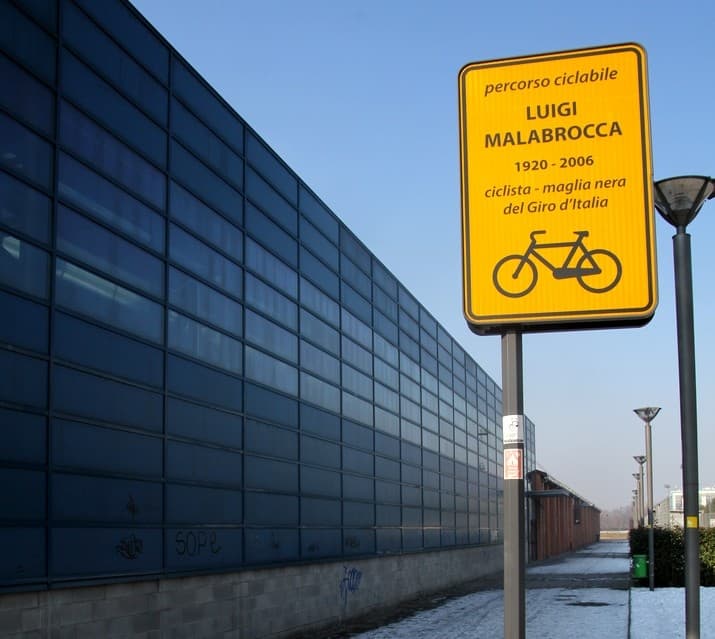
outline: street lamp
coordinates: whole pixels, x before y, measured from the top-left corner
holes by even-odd
[[[634,460],[639,464],[640,470],[640,486],[641,488],[640,499],[641,527],[643,524],[645,507],[644,506],[644,464],[646,461],[646,456],[642,455],[634,456]]]
[[[653,516],[653,472],[651,434],[651,421],[656,417],[660,410],[660,407],[644,407],[633,410],[645,423],[646,454],[648,469],[648,522],[649,530],[648,534],[649,556],[649,587],[652,592],[654,589],[654,541]]]
[[[703,176],[681,176],[658,181],[654,186],[655,206],[663,218],[677,229],[673,239],[679,372],[683,482],[683,496],[685,535],[685,585],[686,639],[697,639],[700,635],[700,601],[699,596],[700,576],[699,553],[699,496],[695,362],[692,275],[690,237],[685,228],[696,216],[705,201],[715,196],[715,179]]]

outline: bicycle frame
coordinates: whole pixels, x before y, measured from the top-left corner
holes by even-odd
[[[559,242],[538,244],[535,235],[547,232],[545,231],[533,231],[530,235],[532,241],[524,254],[522,261],[514,275],[518,276],[523,266],[532,255],[535,258],[551,270],[555,278],[559,279],[581,275],[590,274],[597,274],[601,272],[583,243],[583,238],[588,236],[588,231],[575,231],[577,238],[574,242]],[[556,266],[536,249],[565,248],[572,247],[560,268]],[[590,268],[568,268],[579,248],[586,258],[591,264]]]

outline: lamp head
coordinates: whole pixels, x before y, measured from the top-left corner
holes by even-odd
[[[706,200],[715,196],[715,180],[709,177],[701,176],[681,176],[660,180],[654,184],[654,202],[656,208],[663,218],[678,229],[684,229],[695,217]]]
[[[638,455],[633,457],[636,462],[642,465],[643,464],[645,463],[646,459],[647,459],[645,455]]]
[[[641,408],[634,409],[634,411],[644,422],[648,423],[654,419],[660,411],[660,407],[645,407]]]

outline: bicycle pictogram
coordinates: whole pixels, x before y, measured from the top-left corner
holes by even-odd
[[[605,249],[588,249],[583,241],[590,233],[586,230],[574,231],[576,238],[573,242],[538,243],[536,235],[545,234],[547,230],[535,230],[530,233],[531,241],[525,252],[506,256],[498,261],[493,270],[493,282],[498,291],[508,297],[516,298],[527,295],[535,286],[538,279],[537,260],[550,269],[555,279],[575,278],[584,289],[593,293],[604,293],[614,288],[621,278],[622,266],[616,255]],[[570,249],[561,265],[555,264],[541,253],[546,249],[566,249]]]

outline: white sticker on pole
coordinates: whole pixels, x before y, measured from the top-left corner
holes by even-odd
[[[503,443],[505,444],[524,443],[524,438],[523,436],[524,430],[523,426],[524,422],[524,415],[507,415],[503,417]]]
[[[513,449],[504,449],[504,480],[519,480],[523,479],[523,451],[520,447]]]

